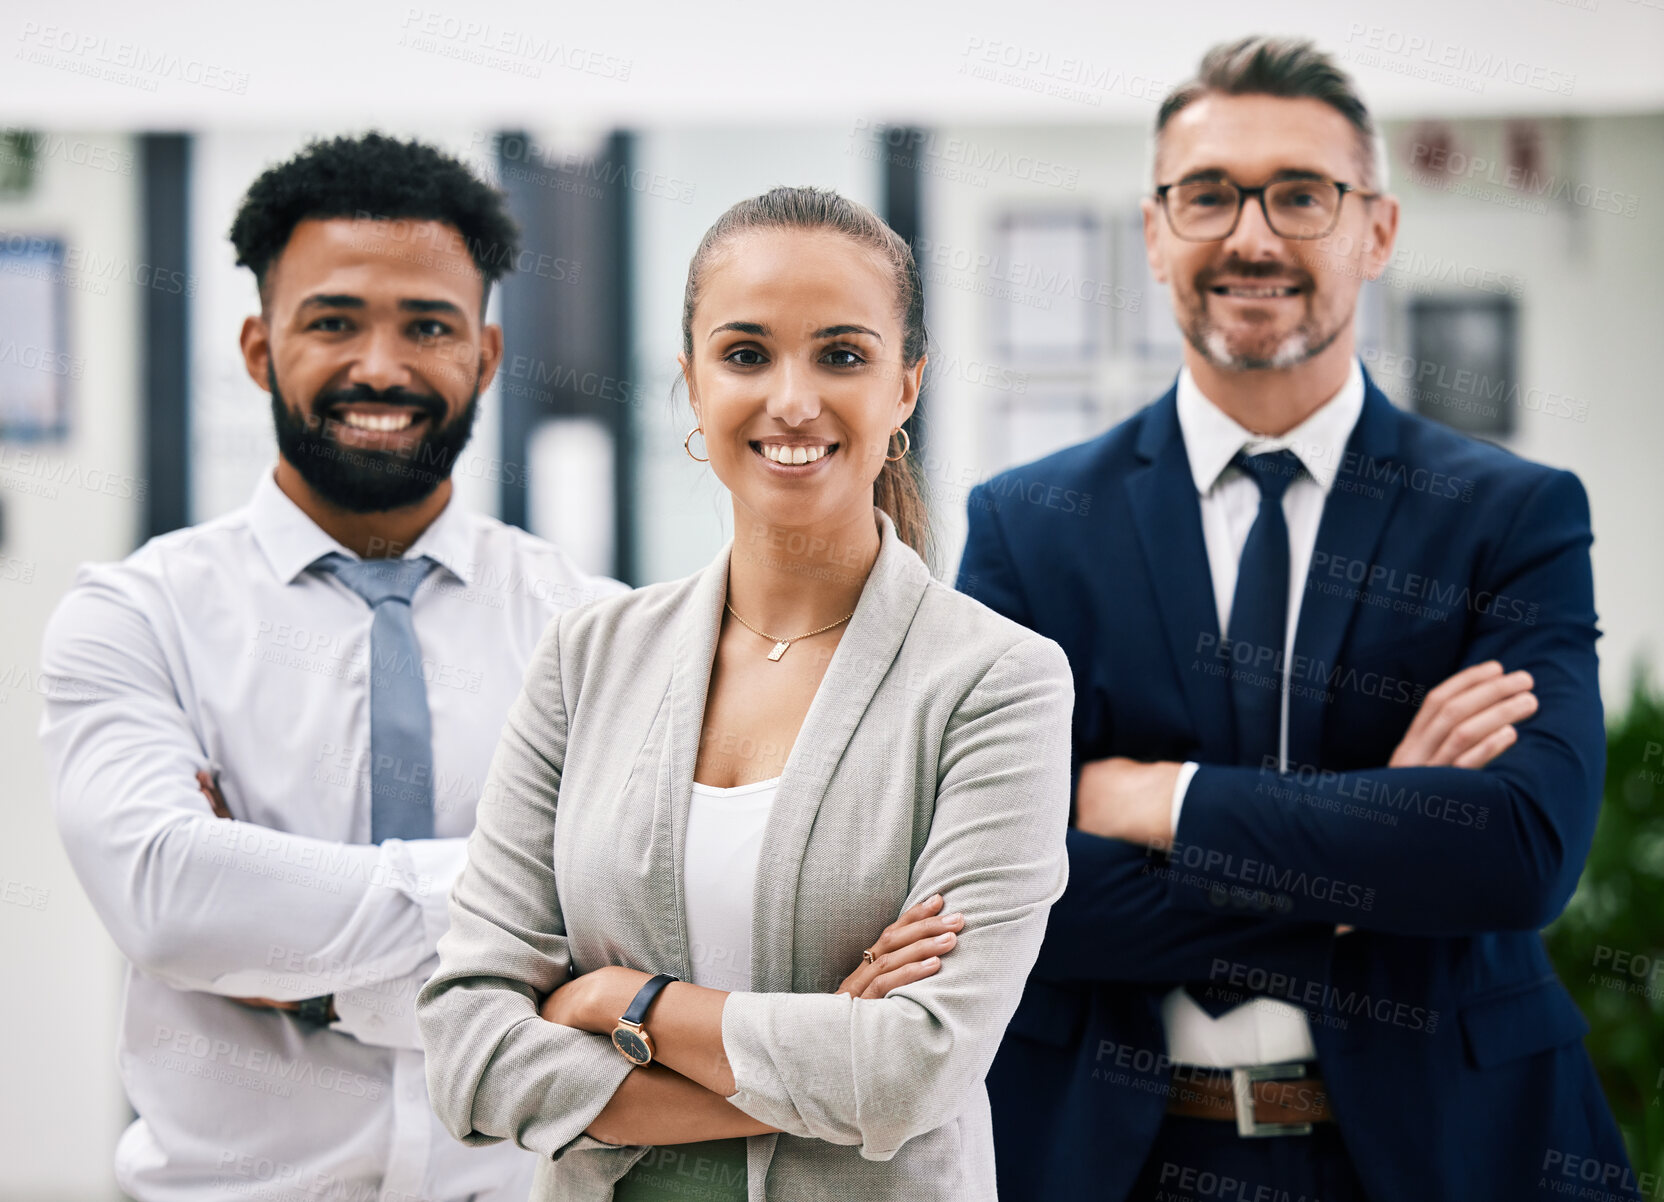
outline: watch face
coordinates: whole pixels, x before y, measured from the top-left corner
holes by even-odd
[[[649,1063],[652,1055],[650,1045],[640,1033],[627,1027],[619,1026],[612,1033],[612,1040],[620,1052],[639,1066]]]

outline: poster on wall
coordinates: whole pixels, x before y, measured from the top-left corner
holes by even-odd
[[[1107,256],[1100,224],[1095,214],[1085,211],[1009,212],[996,223],[997,254],[992,269],[1000,285],[992,294],[993,344],[999,356],[1007,362],[1065,367],[1090,364],[1105,346],[1108,309],[1099,302],[1107,284]]]
[[[1517,319],[1514,299],[1506,296],[1417,297],[1408,308],[1412,361],[1418,365],[1411,398],[1414,411],[1476,437],[1495,439],[1511,434],[1515,427],[1516,330]]]
[[[0,440],[31,441],[64,438],[68,432],[68,413],[71,383],[81,375],[81,363],[70,354],[67,345],[67,306],[64,295],[64,243],[59,239],[16,235],[0,240]]]

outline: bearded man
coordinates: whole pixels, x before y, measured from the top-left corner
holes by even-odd
[[[1564,908],[1584,867],[1600,803],[1605,757],[1586,497],[1579,480],[1396,409],[1362,371],[1354,346],[1357,292],[1388,265],[1399,220],[1373,121],[1349,78],[1309,42],[1256,36],[1216,48],[1158,110],[1144,229],[1150,271],[1168,289],[1185,342],[1183,370],[1167,395],[1100,437],[994,479],[972,493],[960,588],[1062,645],[1075,671],[1075,790],[1068,890],[1051,910],[1045,944],[989,1077],[1002,1200],[1321,1199],[1325,1202],[1505,1202],[1561,1196],[1597,1179],[1609,1198],[1633,1197],[1634,1178],[1581,1038],[1589,1028],[1551,967],[1537,932]],[[1090,498],[1090,506],[1034,504],[1036,495]]]
[[[516,260],[517,234],[500,194],[436,148],[374,134],[316,143],[257,178],[241,204],[230,237],[258,286],[261,312],[245,319],[240,342],[249,376],[270,395],[279,458],[241,511],[153,539],[119,564],[85,566],[50,622],[42,654],[49,691],[42,731],[60,833],[81,883],[128,965],[118,1052],[121,1078],[137,1115],[115,1150],[119,1186],[138,1202],[190,1202],[249,1196],[520,1202],[528,1193],[536,1158],[511,1144],[472,1149],[453,1140],[430,1109],[413,999],[431,972],[489,760],[539,634],[557,611],[624,587],[584,573],[558,548],[458,505],[450,476],[502,354],[502,328],[484,321],[490,288]]]

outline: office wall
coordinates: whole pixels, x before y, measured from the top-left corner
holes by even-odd
[[[40,638],[47,618],[81,561],[118,559],[132,549],[142,515],[140,342],[142,291],[152,283],[140,246],[138,142],[129,136],[56,130],[40,157],[32,194],[0,201],[0,231],[61,237],[72,252],[66,282],[71,389],[70,432],[65,440],[30,444],[0,441],[0,504],[5,526],[0,548],[0,821],[0,961],[6,969],[0,996],[0,1133],[0,1197],[42,1201],[116,1198],[110,1153],[127,1112],[114,1067],[121,964],[72,873],[54,827],[36,733],[43,703],[38,671]]]

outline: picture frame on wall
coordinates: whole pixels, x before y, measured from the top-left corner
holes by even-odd
[[[69,435],[71,386],[80,377],[83,365],[68,350],[68,307],[65,295],[65,245],[60,238],[18,235],[0,239],[0,440],[27,442],[61,439]]]
[[[1107,342],[1108,309],[1097,300],[1109,283],[1107,246],[1101,221],[1093,212],[1081,209],[1054,211],[1014,211],[1003,214],[996,222],[990,298],[992,344],[1000,358],[1013,364],[1064,367],[1089,365],[1101,354]]]
[[[1505,438],[1516,429],[1517,361],[1517,305],[1510,295],[1415,297],[1409,304],[1407,313],[1411,358],[1417,369],[1409,385],[1409,400],[1413,411],[1473,436],[1490,439]]]

